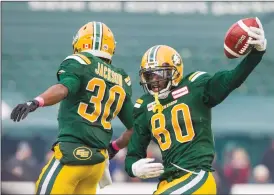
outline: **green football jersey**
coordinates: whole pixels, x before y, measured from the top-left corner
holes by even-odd
[[[162,154],[163,164],[167,173],[170,171],[177,169],[172,163],[186,169],[193,170],[199,166],[204,169],[210,169],[212,161],[214,157],[214,144],[211,126],[211,112],[210,108],[204,104],[202,98],[203,86],[201,83],[209,77],[207,73],[203,72],[198,72],[184,78],[175,89],[170,93],[166,99],[161,99],[159,100],[164,109],[162,113],[153,113],[153,107],[155,103],[154,97],[149,94],[144,95],[136,102],[134,112],[135,123],[134,130],[138,129],[145,138],[144,141],[145,142],[144,146],[152,140],[158,144]],[[198,77],[196,81],[195,75]],[[141,145],[135,147],[142,147]]]
[[[131,99],[132,92],[130,79],[123,69],[118,68],[112,65],[106,63],[100,59],[87,52],[84,52],[72,55],[67,57],[61,64],[57,74],[58,82],[67,87],[69,92],[67,97],[61,101],[58,115],[59,133],[57,141],[70,142],[77,142],[85,144],[91,147],[103,149],[107,147],[111,139],[113,132],[111,124],[111,120],[117,116],[125,126],[128,129],[132,128],[133,124],[132,114],[133,106]]]
[[[153,110],[155,103],[154,97],[150,94],[146,94],[136,101],[133,113],[134,123],[133,127],[134,131],[128,146],[128,151],[125,162],[126,170],[130,176],[134,176],[131,169],[133,163],[146,156],[146,150],[151,140],[158,144],[161,151],[164,168],[164,171],[159,180],[166,179],[174,173],[180,167],[192,171],[200,169],[207,171],[213,171],[211,164],[214,158],[215,151],[214,144],[214,139],[211,126],[211,109],[223,101],[233,90],[241,85],[247,77],[261,60],[264,52],[253,51],[233,70],[222,71],[218,72],[212,76],[208,73],[199,71],[191,73],[183,78],[177,87],[171,90],[167,98],[159,100],[164,109],[161,113],[154,113]]]

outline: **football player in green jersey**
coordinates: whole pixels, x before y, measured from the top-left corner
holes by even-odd
[[[183,63],[181,57],[173,48],[163,45],[156,45],[147,50],[143,57],[141,62],[140,79],[144,88],[148,93],[144,95],[136,101],[134,108],[134,123],[133,127],[134,131],[129,143],[128,148],[125,165],[126,171],[131,177],[148,178],[156,177],[160,176],[160,181],[154,194],[216,194],[216,185],[212,173],[213,170],[211,165],[213,160],[215,151],[214,144],[214,140],[211,127],[211,109],[222,102],[232,91],[240,86],[259,63],[266,50],[266,40],[264,36],[264,32],[262,26],[259,28],[250,28],[249,36],[255,38],[248,43],[254,46],[253,50],[247,55],[235,69],[228,71],[220,71],[213,75],[201,71],[193,72],[183,77]],[[146,158],[146,150],[151,140],[157,143],[161,151],[163,163],[157,163],[151,158]]]
[[[56,144],[53,144],[54,156],[43,169],[36,184],[36,194],[95,194],[98,182],[102,186],[112,183],[108,170],[108,157],[112,158],[119,150],[127,145],[132,132],[133,121],[132,117],[133,105],[131,98],[132,92],[130,79],[123,69],[118,68],[111,64],[116,44],[112,31],[104,24],[100,22],[89,22],[79,29],[72,42],[74,54],[65,58],[61,64],[57,74],[58,83],[52,86],[43,93],[33,100],[16,106],[11,114],[11,119],[15,121],[19,121],[27,116],[29,112],[33,112],[39,107],[53,105],[61,101],[58,115],[59,133]],[[127,129],[117,140],[110,143],[113,132],[111,122],[117,115]]]

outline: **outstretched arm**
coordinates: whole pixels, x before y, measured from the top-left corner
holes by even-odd
[[[125,169],[129,176],[134,177],[138,177],[143,179],[157,177],[163,173],[164,171],[164,166],[160,163],[156,163],[152,162],[156,159],[150,158],[146,158],[147,154],[146,151],[151,139],[150,134],[151,133],[139,125],[140,121],[134,124],[134,131],[129,144],[127,153],[125,161]]]
[[[153,163],[154,159],[149,158],[145,158],[147,157],[147,148],[151,140],[151,134],[146,124],[146,117],[144,109],[140,108],[136,108],[134,111],[133,115],[134,119],[134,123],[133,127],[134,131],[129,143],[126,157],[125,162],[125,169],[129,176],[134,177],[138,177],[143,179],[157,177],[165,171],[163,171],[164,167],[161,163]]]
[[[131,137],[133,133],[133,128],[129,129],[128,129],[123,132],[120,137],[113,142],[112,145],[116,145],[114,147],[119,150],[125,148],[128,144]]]
[[[57,84],[50,87],[44,92],[37,97],[36,99],[42,107],[43,106],[50,106],[60,102],[62,100],[67,96],[68,92],[68,88],[61,84]]]
[[[133,129],[131,128],[132,129],[128,129],[123,132],[119,138],[114,141],[111,142],[108,147],[108,151],[109,159],[111,160],[119,151],[120,150],[124,148],[128,145],[130,139],[133,133]]]
[[[250,29],[249,35],[255,39],[248,43],[254,45],[254,49],[245,57],[235,69],[228,71],[222,71],[218,72],[207,81],[205,86],[204,97],[204,103],[212,107],[222,102],[232,91],[240,86],[247,78],[254,69],[261,61],[266,49],[267,42],[264,35],[264,32],[260,24],[260,28],[256,28],[252,27]]]
[[[253,50],[236,68],[230,71],[222,71],[218,72],[208,80],[205,86],[204,97],[203,95],[203,100],[205,104],[211,107],[213,107],[220,103],[234,90],[240,86],[246,80],[249,75],[261,60],[264,53],[259,51]]]
[[[122,108],[118,115],[118,116],[121,121],[125,126],[128,129],[124,131],[119,138],[114,141],[112,141],[109,145],[108,149],[109,159],[112,159],[119,151],[121,149],[125,148],[128,144],[133,132],[133,119],[132,115],[133,111],[133,104],[131,100],[131,97],[128,95],[125,100]]]
[[[65,98],[70,94],[75,94],[78,90],[80,87],[80,80],[76,75],[67,73],[66,74],[62,74],[58,75],[59,83],[54,85],[50,87],[44,92],[32,100],[26,102],[22,104],[18,104],[13,110],[11,114],[11,118],[14,122],[22,120],[26,118],[29,112],[31,112],[35,111],[38,107],[49,106],[53,105],[57,103],[58,103]]]

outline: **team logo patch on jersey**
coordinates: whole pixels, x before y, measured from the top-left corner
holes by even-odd
[[[189,93],[188,88],[186,85],[185,87],[183,87],[172,92],[172,95],[174,99],[178,99],[178,98],[183,96]]]
[[[92,151],[88,148],[83,146],[81,147],[76,148],[73,152],[74,157],[79,160],[87,160],[91,158],[92,154]]]
[[[140,108],[142,103],[143,103],[143,100],[141,99],[137,99],[135,104],[134,107],[139,108]]]
[[[152,111],[154,106],[156,105],[156,104],[155,100],[154,102],[149,103],[147,106],[148,111]]]

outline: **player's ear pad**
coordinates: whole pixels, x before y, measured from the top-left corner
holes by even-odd
[[[91,148],[82,144],[78,143],[62,142],[58,142],[53,148],[55,158],[59,160],[62,164],[67,165],[92,165],[101,163],[105,161],[105,157],[102,150],[95,148]]]

